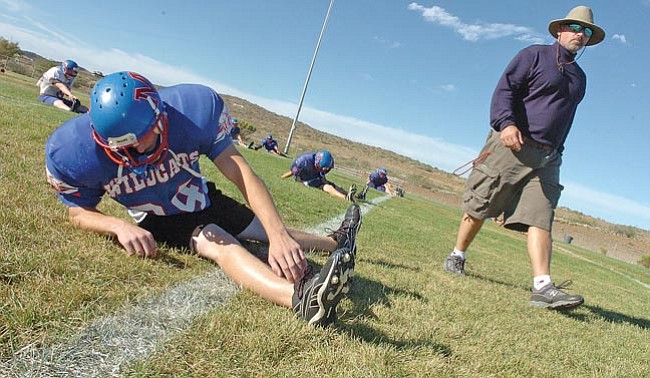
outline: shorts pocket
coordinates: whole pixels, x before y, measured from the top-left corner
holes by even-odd
[[[496,170],[483,164],[479,164],[474,168],[468,179],[468,186],[463,198],[464,208],[468,213],[476,215],[484,215],[490,207],[490,203],[496,191],[500,184],[500,173]]]
[[[473,168],[473,171],[468,180],[468,188],[477,196],[481,198],[488,199],[491,197],[495,190],[499,185],[499,181],[500,175],[498,171],[484,164],[480,164]]]
[[[562,192],[564,188],[561,184],[557,183],[542,183],[542,189],[546,198],[547,198],[551,205],[554,210],[557,206]]]

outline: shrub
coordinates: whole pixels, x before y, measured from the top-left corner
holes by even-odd
[[[650,254],[646,254],[648,255],[644,255],[639,261],[639,264],[645,267],[646,268],[650,268]]]

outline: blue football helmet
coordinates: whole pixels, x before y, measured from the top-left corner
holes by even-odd
[[[163,102],[157,90],[149,80],[134,72],[118,72],[106,76],[97,82],[90,94],[90,116],[94,139],[105,151],[111,160],[118,164],[129,167],[133,167],[153,163],[166,156],[168,149],[168,122]],[[155,132],[159,136],[157,144],[153,150],[140,154],[134,149],[143,138]]]
[[[273,139],[272,134],[268,134],[266,138],[268,140],[272,140]]]
[[[71,60],[66,60],[62,62],[61,67],[65,75],[68,79],[71,79],[76,77],[79,69],[77,63]]]
[[[231,118],[231,123],[234,125],[238,125],[238,121],[237,118]]]
[[[320,150],[315,155],[315,161],[314,165],[318,170],[323,172],[327,172],[334,167],[334,159],[330,152],[326,150]]]
[[[387,174],[387,170],[384,168],[380,168],[376,171],[381,175],[386,176]]]

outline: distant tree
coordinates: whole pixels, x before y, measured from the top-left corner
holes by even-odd
[[[12,42],[2,37],[0,37],[0,56],[14,57],[15,56],[21,53],[21,51],[17,42]]]
[[[59,65],[60,63],[46,59],[40,59],[35,63],[36,69],[37,72],[41,72],[37,75],[40,75],[45,72],[52,67]]]
[[[251,133],[256,131],[256,127],[252,124],[246,121],[242,120],[241,119],[238,123],[241,130],[243,131],[247,131]]]
[[[650,254],[648,254],[644,256],[639,261],[640,264],[646,268],[650,268]]]

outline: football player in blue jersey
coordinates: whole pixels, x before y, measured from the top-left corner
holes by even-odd
[[[241,134],[241,129],[239,126],[238,120],[235,118],[231,118],[231,123],[232,127],[231,129],[230,136],[233,141],[233,143],[237,144],[241,146],[247,147],[246,143],[243,140]]]
[[[262,140],[259,145],[254,147],[255,150],[258,150],[263,147],[265,148],[266,152],[272,152],[284,157],[288,157],[286,155],[279,150],[277,141],[272,138],[274,137],[270,134],[268,134],[266,138],[267,139]]]
[[[295,180],[301,182],[306,186],[317,188],[321,189],[331,195],[345,200],[354,201],[356,192],[356,185],[352,183],[350,190],[346,191],[332,182],[326,179],[326,175],[334,166],[334,158],[328,150],[322,150],[317,152],[310,152],[304,153],[294,160],[289,170],[281,176],[283,178],[294,177]]]
[[[385,193],[391,194],[390,184],[388,184],[387,170],[384,168],[379,168],[371,173],[368,178],[366,185],[370,188],[372,188],[382,192],[387,192]]]
[[[135,72],[117,72],[99,80],[90,94],[91,112],[67,121],[52,133],[46,144],[46,164],[48,181],[56,190],[61,201],[68,207],[69,216],[74,226],[115,237],[129,255],[156,257],[158,243],[187,248],[200,256],[215,261],[235,283],[277,304],[291,308],[310,324],[327,325],[336,318],[336,306],[349,288],[348,278],[354,266],[355,237],[361,222],[359,208],[351,207],[341,227],[330,237],[314,236],[285,226],[265,185],[235,148],[230,137],[231,118],[221,97],[209,87],[185,84],[157,90],[149,80]],[[226,196],[200,173],[199,158],[206,155],[228,180],[232,181],[242,193],[250,208]],[[105,194],[127,208],[135,223],[100,212],[96,207]],[[310,249],[332,251],[320,272],[310,273],[304,251]],[[240,244],[240,240],[253,240],[269,243],[268,262],[262,262]]]

